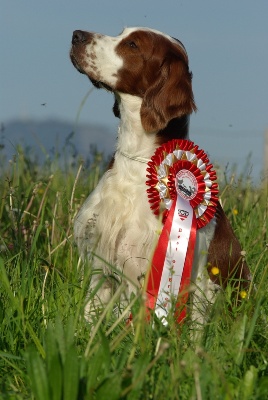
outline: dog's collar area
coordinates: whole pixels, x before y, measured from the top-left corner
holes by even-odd
[[[128,154],[122,151],[119,151],[118,153],[129,159],[134,160],[132,161],[136,161],[147,164],[147,163],[151,160],[143,157],[142,157]]]

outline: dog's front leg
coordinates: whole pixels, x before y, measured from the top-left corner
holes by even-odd
[[[88,197],[74,219],[74,238],[82,258],[85,262],[84,267],[84,279],[87,274],[86,267],[91,269],[90,275],[91,275],[87,297],[87,303],[85,309],[85,318],[92,321],[94,313],[96,316],[96,311],[108,303],[114,290],[114,282],[108,273],[110,273],[108,265],[97,256],[98,254],[102,254],[98,247],[99,239],[98,219],[99,215],[99,207],[101,200],[101,193],[105,180],[105,173],[98,185],[92,193]]]
[[[116,289],[117,283],[113,277],[105,274],[100,270],[95,267],[92,271],[92,276],[91,276],[89,288],[87,294],[86,304],[85,308],[84,313],[85,318],[89,321],[94,321],[94,318],[98,317],[99,314],[103,309],[111,300],[112,296]]]

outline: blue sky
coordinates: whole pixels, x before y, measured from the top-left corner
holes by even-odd
[[[14,118],[43,119],[53,117],[75,121],[80,104],[90,87],[90,82],[73,68],[68,55],[73,30],[78,29],[96,31],[110,35],[117,35],[126,26],[146,26],[160,30],[180,39],[186,47],[190,60],[190,67],[193,73],[193,85],[198,111],[191,119],[191,138],[202,148],[209,152],[212,158],[222,163],[237,161],[240,166],[244,165],[247,155],[251,152],[256,177],[263,166],[263,135],[268,126],[268,109],[267,105],[268,89],[268,0],[138,0],[132,1],[112,0],[71,0],[4,0],[1,5],[0,26],[1,41],[0,88],[0,123],[4,124]],[[104,91],[93,90],[80,114],[80,121],[108,125],[116,131],[117,121],[111,112],[112,96]]]

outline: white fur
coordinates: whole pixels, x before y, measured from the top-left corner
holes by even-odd
[[[86,45],[84,60],[88,65],[84,68],[85,73],[92,76],[97,80],[104,82],[111,86],[115,86],[114,85],[117,79],[117,72],[123,65],[123,60],[115,52],[115,48],[117,44],[117,39],[112,37],[96,34],[94,39],[91,43]],[[105,48],[105,51],[102,50]]]
[[[142,127],[139,116],[141,99],[121,93],[120,102],[121,122],[118,133],[118,143],[113,168],[106,172],[95,190],[87,199],[75,220],[74,230],[75,238],[82,253],[89,252],[94,248],[96,253],[109,263],[115,266],[132,282],[138,286],[137,278],[147,270],[157,238],[157,233],[161,225],[150,209],[146,191],[146,164],[126,158],[120,151],[150,159],[155,150],[154,135],[146,133]],[[92,221],[96,218],[95,228],[91,230]],[[133,291],[134,286],[128,283]]]

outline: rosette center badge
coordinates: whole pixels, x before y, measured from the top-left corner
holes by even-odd
[[[182,169],[176,175],[175,185],[177,192],[180,196],[186,200],[191,200],[196,196],[198,185],[197,186],[197,181],[194,175],[188,170]]]

